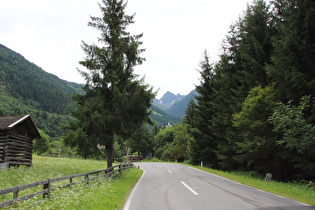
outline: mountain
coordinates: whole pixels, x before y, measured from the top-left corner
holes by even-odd
[[[37,127],[45,131],[45,133],[52,137],[59,137],[63,134],[63,130],[61,128],[71,117],[69,113],[69,107],[73,107],[74,103],[71,98],[71,94],[78,94],[83,93],[82,87],[83,85],[65,81],[52,74],[45,72],[44,70],[27,60],[21,55],[0,44],[0,116],[26,115],[27,114],[31,115]]]
[[[163,110],[165,110],[169,108],[176,102],[182,100],[185,96],[178,94],[176,95],[168,91],[162,96],[162,98],[160,100],[156,99],[153,100],[153,105],[154,105],[159,108]]]
[[[156,122],[156,124],[163,126],[163,125],[167,125],[169,121],[172,124],[176,124],[180,122],[182,118],[174,116],[168,114],[156,106],[154,105],[152,105],[151,108],[152,112],[150,116],[151,120],[155,122]]]
[[[69,112],[69,108],[74,107],[74,103],[71,98],[71,94],[80,94],[84,93],[82,89],[83,85],[62,80],[56,76],[46,72],[42,69],[24,58],[23,56],[0,44],[0,116],[30,115],[38,128],[44,130],[45,133],[54,139],[60,138],[64,133],[62,127],[72,118]],[[169,115],[159,108],[153,105],[150,109],[154,110],[150,116],[153,121],[160,125],[166,125],[169,120],[172,125],[180,122],[180,117]],[[170,103],[174,103],[174,101],[179,100],[182,96],[178,94],[177,96],[169,92],[164,95],[163,101]]]
[[[167,91],[160,100],[163,104],[175,103],[173,102],[178,101],[182,99],[183,98],[185,97],[179,94],[176,95],[168,91]]]
[[[197,93],[197,91],[195,90],[193,90],[186,96],[180,100],[175,102],[171,107],[165,110],[164,110],[167,114],[172,115],[178,117],[183,117],[185,115],[185,111],[189,102]]]
[[[166,92],[160,100],[156,99],[153,100],[153,105],[157,108],[158,108],[162,111],[169,116],[173,116],[179,118],[183,117],[185,115],[185,111],[190,100],[197,94],[196,90],[192,90],[187,96],[178,94],[176,95],[168,91]]]

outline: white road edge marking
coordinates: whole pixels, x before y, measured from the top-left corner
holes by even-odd
[[[123,208],[121,209],[125,210],[129,210],[130,204],[136,189],[138,187],[139,183],[144,175],[145,173],[146,172],[142,169],[140,170],[143,170],[143,174],[142,175],[132,190],[127,199]]]
[[[194,194],[196,195],[200,195],[196,192],[186,184],[182,181],[181,182],[182,184]]]
[[[169,170],[166,170],[171,174],[173,173]]]

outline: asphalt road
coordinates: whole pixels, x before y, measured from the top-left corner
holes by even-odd
[[[135,210],[152,209],[165,210],[169,209],[188,210],[197,209],[232,210],[239,209],[243,210],[250,209],[264,209],[287,210],[315,210],[314,207],[289,199],[253,188],[203,171],[179,164],[163,163],[136,163],[135,165],[140,167],[144,172],[142,176],[130,194],[125,203],[123,209],[126,210]]]

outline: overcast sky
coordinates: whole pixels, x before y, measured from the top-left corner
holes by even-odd
[[[127,7],[127,14],[136,13],[135,23],[126,28],[133,34],[144,34],[142,47],[147,50],[141,55],[147,59],[145,63],[135,68],[135,73],[145,77],[145,81],[159,91],[157,97],[158,99],[167,91],[184,95],[188,94],[199,82],[200,75],[197,70],[202,59],[204,50],[207,50],[212,63],[217,61],[222,41],[228,33],[230,25],[236,22],[246,9],[251,0],[137,0],[129,0]],[[102,16],[97,3],[101,0],[0,0],[0,43],[24,56],[28,60],[48,72],[56,75],[60,78],[71,82],[84,83],[83,77],[77,72],[77,68],[85,69],[77,63],[85,56],[80,46],[82,40],[89,44],[96,43],[100,33],[96,29],[86,26],[90,16]]]

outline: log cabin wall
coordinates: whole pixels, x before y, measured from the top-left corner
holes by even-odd
[[[31,139],[26,136],[17,135],[16,133],[12,131],[8,133],[6,147],[4,152],[5,154],[5,162],[9,163],[9,165],[24,165],[31,166],[32,164],[32,156],[33,146],[32,139]]]
[[[0,131],[0,163],[4,163],[4,149],[6,145],[6,132],[4,131]]]
[[[29,115],[22,117],[24,116],[18,117],[0,117],[1,122],[0,123],[0,169],[9,167],[13,165],[19,166],[21,165],[32,166],[33,139],[37,138],[41,138],[41,137],[35,125],[31,119]]]

